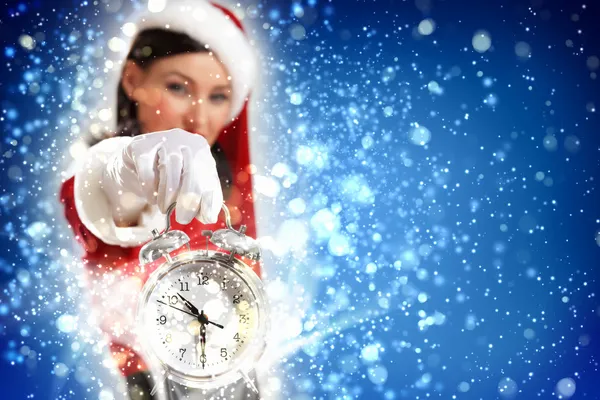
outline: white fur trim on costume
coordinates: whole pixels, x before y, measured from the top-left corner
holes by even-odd
[[[223,11],[204,0],[170,0],[162,11],[155,13],[148,11],[139,16],[136,24],[138,32],[152,28],[161,28],[186,34],[201,43],[209,46],[225,66],[231,78],[233,91],[232,106],[230,117],[235,118],[241,111],[255,79],[257,68],[255,54],[245,35]]]
[[[125,247],[136,247],[152,239],[151,229],[165,230],[165,219],[156,206],[152,206],[148,211],[142,213],[138,225],[134,227],[117,227],[113,219],[111,205],[101,185],[102,177],[108,158],[117,151],[121,151],[133,138],[129,137],[112,137],[104,140],[89,149],[85,160],[75,173],[74,190],[75,205],[78,215],[85,227],[89,229],[91,233],[107,244]]]

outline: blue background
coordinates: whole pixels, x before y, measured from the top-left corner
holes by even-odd
[[[275,176],[281,189],[273,206],[283,214],[277,221],[264,221],[274,232],[283,220],[306,224],[308,257],[273,273],[290,284],[307,287],[309,303],[305,306],[302,338],[319,331],[321,337],[287,357],[285,395],[294,398],[476,398],[565,398],[567,384],[575,385],[574,398],[600,398],[597,387],[600,309],[596,295],[600,253],[599,134],[599,6],[591,1],[410,1],[265,1],[242,6],[264,55],[262,63],[265,82],[261,143],[268,143],[269,151],[260,156],[259,173],[269,176],[275,163],[286,164],[287,172]],[[64,315],[76,315],[81,304],[73,246],[57,197],[60,173],[67,166],[69,143],[82,133],[70,128],[86,117],[72,108],[74,87],[90,87],[97,70],[81,75],[76,65],[93,66],[92,47],[104,44],[113,34],[106,33],[136,6],[126,2],[112,12],[101,2],[11,2],[2,11],[1,121],[0,196],[3,247],[0,263],[0,367],[4,398],[108,398],[95,377],[103,371],[93,343],[72,330]],[[476,52],[471,41],[478,30],[488,31],[492,45],[486,52]],[[418,34],[418,25],[427,17],[436,22],[431,35]],[[37,39],[35,47],[28,51],[19,41],[24,33]],[[94,96],[91,87],[82,98]]]

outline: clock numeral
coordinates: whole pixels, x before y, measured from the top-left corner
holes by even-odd
[[[200,358],[200,362],[203,364],[207,363],[206,362],[206,355],[201,355]]]
[[[221,284],[221,288],[222,290],[226,290],[226,285],[228,281],[227,279],[223,279],[222,283]]]
[[[240,323],[244,323],[245,324],[249,322],[249,317],[246,315],[239,315],[239,321]]]
[[[180,282],[180,291],[189,291],[189,289],[188,282]]]
[[[236,333],[233,338],[234,338],[235,341],[238,342],[240,341],[239,333]]]
[[[165,315],[161,315],[159,318],[159,323],[162,325],[166,324],[166,317]]]
[[[178,302],[178,298],[175,294],[174,296],[169,296],[169,303],[173,305],[177,304]]]
[[[171,333],[168,333],[165,338],[165,340],[167,343],[171,343],[172,342],[172,338]]]
[[[225,348],[221,348],[221,357],[226,358],[228,356],[227,349]]]
[[[208,285],[208,283],[209,277],[206,275],[202,275],[200,276],[199,277],[199,285]]]
[[[241,294],[239,295],[233,295],[233,303],[235,304],[239,304],[240,302],[240,300],[242,296]]]
[[[181,354],[182,359],[184,355],[186,351],[186,350],[185,348],[180,348],[179,350]]]

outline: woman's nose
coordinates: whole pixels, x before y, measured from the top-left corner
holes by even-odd
[[[190,109],[190,121],[194,128],[205,128],[208,119],[207,106],[202,98],[192,102]]]

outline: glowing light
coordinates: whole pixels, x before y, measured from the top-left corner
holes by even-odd
[[[294,24],[290,29],[290,34],[293,39],[299,41],[305,39],[306,35],[306,31],[304,27],[302,25],[298,24]]]
[[[443,90],[436,81],[432,81],[428,83],[428,89],[431,93],[439,95],[443,94]]]
[[[498,391],[501,396],[507,398],[511,398],[516,395],[518,391],[518,387],[516,382],[510,378],[509,377],[505,377],[499,382],[498,387]]]
[[[546,150],[551,151],[556,151],[558,146],[557,138],[553,135],[548,135],[544,137],[543,141],[543,145]]]
[[[517,56],[521,59],[527,59],[531,57],[531,48],[529,44],[525,42],[518,42],[515,46],[515,52]]]
[[[330,239],[328,243],[328,248],[330,253],[335,256],[342,256],[346,255],[350,253],[350,242],[349,238],[345,235],[341,233],[337,234],[333,234]]]
[[[123,25],[121,29],[124,34],[128,37],[132,37],[136,34],[137,30],[137,26],[133,23],[132,22],[128,22]]]
[[[262,194],[268,197],[275,198],[279,194],[280,190],[280,184],[274,179],[270,177],[259,175],[255,175],[254,178],[255,187],[254,188],[257,192]]]
[[[68,374],[69,370],[69,368],[63,363],[57,363],[54,367],[54,372],[56,376],[60,377],[64,377]]]
[[[56,327],[62,332],[66,333],[70,333],[76,330],[77,326],[77,321],[76,317],[73,316],[68,314],[63,314],[57,319],[56,323]]]
[[[108,42],[108,46],[111,51],[116,52],[120,52],[124,50],[126,45],[124,41],[120,38],[116,37],[112,37]]]
[[[299,198],[295,198],[288,203],[288,208],[293,214],[298,215],[303,214],[306,209],[306,204],[303,199]]]
[[[369,345],[367,346],[366,346],[362,349],[361,354],[362,359],[366,362],[374,362],[378,360],[379,358],[379,351],[377,345]]]
[[[73,159],[78,160],[85,156],[86,152],[88,146],[82,141],[77,141],[72,144],[69,148],[69,153]]]
[[[387,380],[388,376],[388,372],[386,368],[382,365],[378,365],[378,366],[368,368],[368,372],[369,380],[373,383],[377,385],[379,385],[384,384]]]
[[[35,40],[30,36],[26,34],[19,36],[19,44],[24,48],[28,50],[32,50],[35,46]]]
[[[488,32],[484,30],[480,30],[475,33],[472,39],[472,45],[474,49],[478,52],[483,53],[490,49],[491,45],[491,37]]]
[[[303,98],[301,94],[299,93],[293,93],[290,97],[290,103],[296,105],[298,105],[302,104],[303,100]]]
[[[100,120],[105,122],[110,120],[112,117],[113,113],[111,109],[104,108],[106,109],[101,109],[98,113],[98,117]]]
[[[435,31],[436,26],[435,22],[431,19],[425,19],[420,22],[418,26],[418,30],[419,34],[426,36],[431,34]]]
[[[166,6],[166,0],[149,0],[148,5],[148,10],[153,13],[158,13],[164,10]]]
[[[409,136],[410,140],[413,144],[423,146],[427,144],[431,139],[431,132],[425,127],[415,123],[415,127],[411,130]]]
[[[297,151],[296,152],[296,159],[299,164],[304,165],[309,164],[314,158],[314,154],[311,148],[307,146],[299,146]]]

